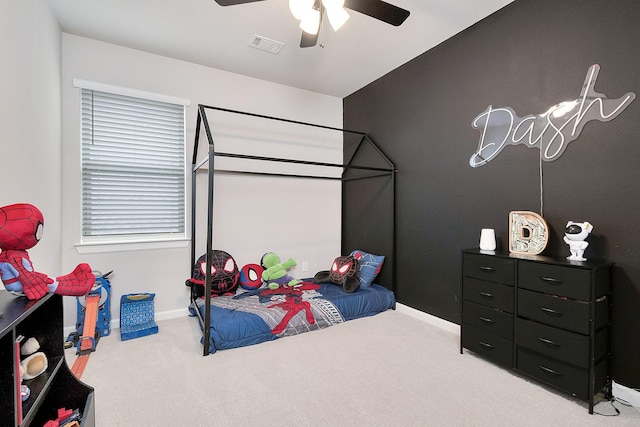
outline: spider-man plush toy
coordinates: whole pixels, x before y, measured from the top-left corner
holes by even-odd
[[[29,204],[14,204],[0,207],[0,277],[6,289],[12,293],[19,295],[23,295],[32,300],[38,299],[49,293],[72,296],[82,296],[88,294],[95,282],[95,277],[89,265],[85,263],[79,264],[71,273],[53,279],[43,273],[35,271],[26,250],[35,246],[41,238],[44,225],[43,215],[39,209]]]
[[[318,272],[314,277],[313,282],[318,283],[328,282],[342,286],[344,291],[348,293],[351,293],[357,290],[360,285],[358,260],[352,256],[340,256],[335,259],[332,265],[331,270]]]

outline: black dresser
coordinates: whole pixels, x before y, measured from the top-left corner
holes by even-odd
[[[589,412],[593,414],[594,396],[602,390],[610,392],[611,324],[611,283],[612,263],[596,261],[580,262],[542,256],[530,256],[473,249],[462,251],[462,316],[460,353],[465,348],[501,366],[516,370],[588,402]]]

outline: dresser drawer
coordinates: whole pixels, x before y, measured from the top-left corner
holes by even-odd
[[[517,352],[517,356],[516,369],[546,383],[564,390],[582,399],[589,400],[589,376],[588,369],[583,369],[532,351],[522,347],[518,347]],[[596,393],[605,386],[607,379],[607,362],[606,359],[594,366],[594,392]]]
[[[519,264],[519,276],[518,285],[519,287],[578,300],[587,301],[591,301],[591,270],[573,267],[522,261]]]
[[[508,312],[513,314],[514,308],[514,287],[479,280],[471,278],[463,278],[463,300],[470,301]]]
[[[463,323],[513,341],[513,314],[508,313],[491,308],[486,306],[473,303],[466,300],[463,304]]]
[[[518,318],[516,321],[516,344],[537,352],[581,367],[587,369],[590,364],[590,337]],[[606,355],[608,342],[607,330],[604,329],[596,335],[594,360],[600,360]]]
[[[465,253],[463,259],[463,276],[474,278],[481,280],[513,286],[515,281],[515,260],[493,256],[476,254],[471,254]]]
[[[591,305],[582,301],[576,301],[530,291],[518,289],[518,316],[530,319],[549,325],[586,335],[590,335],[590,315]]]
[[[522,317],[552,326],[564,329],[585,335],[590,335],[591,317],[591,311],[592,303],[588,303],[581,301],[572,300],[525,290],[519,288],[518,293],[518,316]],[[596,306],[596,312],[595,326],[596,330],[600,329],[608,324],[608,300],[604,298],[594,303]]]
[[[498,336],[464,324],[461,330],[462,340],[462,346],[472,351],[477,354],[490,360],[495,363],[503,366],[509,368],[513,367],[513,341],[508,340]]]

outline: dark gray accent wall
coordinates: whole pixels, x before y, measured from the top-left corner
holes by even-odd
[[[395,288],[399,302],[452,322],[460,323],[460,289],[461,249],[477,247],[481,228],[495,228],[502,248],[508,241],[508,214],[514,210],[541,211],[539,151],[521,146],[505,148],[497,158],[480,168],[469,167],[469,159],[479,143],[480,132],[472,128],[471,121],[489,106],[513,108],[520,117],[542,113],[555,104],[578,98],[589,66],[597,63],[601,67],[595,90],[615,99],[630,91],[640,95],[640,1],[633,0],[518,0],[344,99],[344,128],[366,131],[397,165],[396,194],[397,267]],[[640,224],[640,99],[636,99],[621,115],[611,122],[588,122],[581,134],[558,160],[543,164],[543,215],[550,228],[550,241],[543,255],[570,255],[562,239],[567,220],[590,221],[594,227],[585,256],[614,262],[614,380],[629,387],[640,387]],[[367,189],[360,185],[357,190],[345,188],[345,200],[349,200],[343,246],[391,254],[388,236],[375,235],[371,230],[383,230],[388,217],[375,215],[366,206],[358,205]],[[388,283],[390,276],[384,269],[381,280]]]

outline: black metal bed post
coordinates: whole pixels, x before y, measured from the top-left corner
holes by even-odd
[[[191,260],[189,274],[191,276],[196,260],[195,252],[196,244],[196,191],[197,173],[199,169],[199,165],[196,165],[200,133],[202,118],[201,120],[200,109],[198,112],[192,157],[192,166],[191,213]],[[193,284],[191,284],[190,291],[190,301],[197,316],[202,321],[202,316],[196,305],[195,293],[193,289]]]
[[[197,160],[197,155],[201,122],[202,122],[200,109],[198,109],[197,119],[194,143],[192,157],[191,198],[191,255],[191,260],[189,272],[190,275],[196,260],[195,255],[196,222],[196,184],[197,168],[196,164]]]
[[[211,270],[213,247],[213,231],[214,213],[213,209],[214,177],[214,148],[213,141],[210,140],[208,155],[209,162],[208,177],[208,200],[207,207],[208,217],[207,230],[206,265],[205,288],[205,325],[203,338],[204,342],[203,356],[209,355],[210,328],[211,308],[210,304],[211,296]]]
[[[207,219],[208,217],[207,227],[206,263],[204,299],[205,299],[205,313],[203,333],[203,357],[209,354],[210,329],[211,309],[210,303],[211,297],[211,270],[213,246],[213,230],[214,214],[213,207],[214,185],[214,166],[215,146],[204,108],[201,106],[199,107],[202,114],[202,118],[208,142],[208,186],[207,209]]]
[[[396,219],[396,177],[397,171],[394,164],[394,170],[391,175],[392,187],[391,191],[392,191],[391,213],[392,215],[392,270],[391,274],[392,284],[392,290],[394,294],[397,298],[397,290],[396,271],[397,259],[396,254],[397,248],[396,243],[397,245],[396,232],[397,234]],[[395,303],[394,308],[395,310]]]

